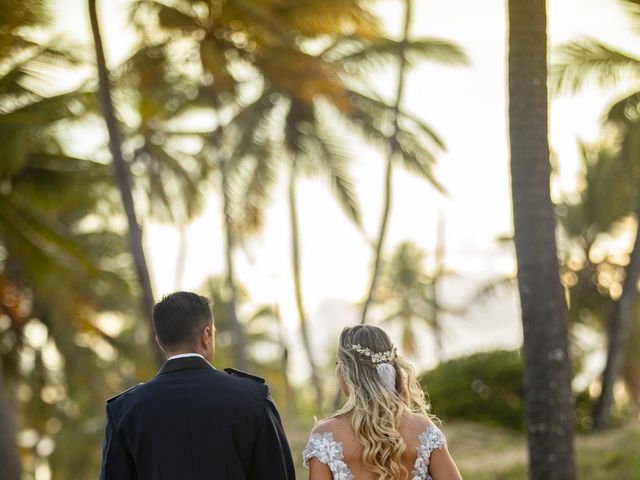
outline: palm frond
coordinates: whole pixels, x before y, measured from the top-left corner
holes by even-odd
[[[587,80],[591,79],[601,86],[611,85],[619,80],[625,72],[640,77],[640,60],[625,53],[611,48],[593,39],[585,38],[578,41],[562,45],[555,52],[556,59],[549,69],[549,82],[552,92],[576,92],[584,85]]]
[[[62,154],[44,153],[28,153],[27,162],[18,172],[11,175],[11,197],[27,199],[31,208],[36,209],[43,214],[49,214],[61,217],[85,215],[89,213],[85,206],[94,205],[99,200],[106,197],[111,186],[110,166],[91,161],[67,156]]]
[[[240,106],[238,112],[228,124],[220,127],[213,133],[212,138],[224,133],[223,131],[228,130],[232,132],[225,134],[231,137],[233,145],[233,151],[229,159],[227,168],[232,172],[236,170],[239,164],[247,154],[255,148],[259,135],[264,134],[264,130],[269,128],[269,123],[275,104],[273,100],[273,92],[267,89],[255,100],[250,104]]]
[[[73,240],[69,234],[61,231],[60,225],[54,225],[51,220],[5,197],[0,204],[0,221],[3,240],[10,243],[13,251],[21,253],[20,257],[24,259],[30,270],[35,272],[47,265],[56,265],[54,268],[71,272],[79,268],[86,272],[97,272],[93,263]]]
[[[586,238],[588,244],[600,232],[609,231],[614,224],[630,214],[634,207],[634,200],[636,188],[634,179],[634,161],[629,162],[624,153],[624,149],[620,149],[617,145],[587,145],[581,144],[580,148],[584,170],[583,187],[575,201],[565,201],[558,206],[558,219],[569,238]],[[617,186],[612,190],[611,185]]]
[[[135,160],[144,167],[145,174],[146,192],[149,199],[151,208],[155,207],[153,214],[160,218],[164,218],[174,221],[186,221],[192,218],[201,208],[203,198],[198,184],[206,178],[206,171],[192,172],[186,169],[184,161],[180,161],[176,158],[179,154],[169,151],[165,145],[159,145],[148,139],[138,153]]]
[[[274,151],[276,147],[270,143],[262,145],[257,145],[251,157],[250,175],[243,188],[241,198],[238,202],[241,210],[237,224],[243,234],[249,234],[260,230],[264,224],[264,211],[272,196],[272,192],[277,180],[277,163],[278,157]]]
[[[149,11],[153,12],[157,15],[158,25],[165,30],[174,31],[190,32],[201,27],[199,20],[192,12],[189,12],[177,6],[170,5],[156,0],[137,0],[130,5],[130,17],[136,22],[144,26],[145,22],[141,19],[147,18],[145,14]]]
[[[416,174],[425,178],[441,193],[446,193],[444,186],[435,178],[433,171],[436,161],[435,157],[425,146],[421,144],[418,138],[411,132],[400,130],[395,135],[397,143],[397,152],[406,169]]]
[[[360,49],[344,55],[336,60],[341,64],[355,66],[369,65],[375,67],[383,66],[392,61],[396,61],[404,53],[405,57],[409,63],[416,63],[420,61],[429,61],[445,65],[456,66],[468,65],[469,61],[463,50],[454,43],[434,38],[425,38],[403,42],[388,38],[379,38],[368,44],[363,44]]]
[[[610,122],[619,126],[623,126],[630,121],[637,122],[640,118],[640,90],[634,92],[615,102],[610,108],[605,117],[605,121]]]
[[[517,278],[514,276],[504,276],[493,280],[483,285],[471,295],[471,297],[466,301],[467,309],[478,305],[484,304],[494,297],[500,292],[506,290],[510,290],[517,287]]]
[[[362,226],[359,204],[355,191],[354,183],[346,167],[349,161],[349,155],[344,146],[341,146],[336,138],[324,128],[317,126],[313,140],[318,149],[318,160],[323,166],[322,170],[328,175],[332,187],[338,199],[339,203],[352,221],[358,226]]]
[[[380,31],[377,18],[369,11],[353,0],[324,0],[320,3],[316,0],[300,0],[285,5],[277,10],[283,18],[303,35],[315,37],[321,35],[344,36],[345,32],[349,32],[353,35],[364,38],[375,37],[379,35]]]
[[[96,104],[95,95],[91,93],[79,91],[74,91],[68,93],[42,98],[4,114],[0,114],[0,125],[7,124],[32,127],[47,127],[54,122],[66,120],[66,121],[79,118],[85,114],[89,108],[93,108]]]
[[[380,118],[386,116],[390,122],[394,110],[392,106],[387,103],[375,94],[364,94],[354,90],[348,90],[349,100],[356,105],[360,109],[364,109],[369,112],[373,116]],[[407,124],[423,133],[438,148],[446,151],[446,146],[441,138],[430,125],[416,116],[404,110],[398,112],[400,123]]]
[[[630,16],[632,16],[636,22],[640,22],[640,0],[620,0],[623,6]],[[640,31],[640,23],[636,24],[638,25],[634,25],[636,31]]]

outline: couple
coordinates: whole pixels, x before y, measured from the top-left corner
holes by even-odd
[[[215,329],[208,299],[190,292],[177,292],[163,298],[153,309],[153,322],[157,341],[169,358],[152,380],[134,387],[107,401],[107,420],[100,480],[295,480],[293,460],[279,415],[263,379],[231,368],[222,373],[211,366],[215,348]],[[374,326],[358,326],[343,329],[338,346],[336,374],[348,400],[342,409],[313,429],[303,456],[311,480],[461,480],[460,475],[448,452],[444,436],[431,420],[424,397],[409,365],[399,357],[385,332]]]

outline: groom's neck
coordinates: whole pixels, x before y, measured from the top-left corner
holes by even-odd
[[[206,359],[206,352],[202,352],[201,349],[190,347],[186,347],[182,348],[178,348],[170,350],[171,351],[165,350],[167,359],[177,355],[192,354],[197,354],[202,356]]]

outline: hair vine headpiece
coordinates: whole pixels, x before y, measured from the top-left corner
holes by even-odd
[[[396,356],[396,348],[394,347],[387,351],[383,352],[374,352],[369,349],[358,344],[351,344],[352,349],[362,355],[370,358],[373,364],[379,364],[388,363],[392,361]]]

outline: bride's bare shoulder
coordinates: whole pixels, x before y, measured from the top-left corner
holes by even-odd
[[[340,415],[331,417],[318,421],[312,431],[312,433],[317,433],[319,434],[331,432],[334,433],[339,433],[347,431],[351,428],[351,424],[350,419],[347,415]]]
[[[435,425],[434,421],[430,418],[424,415],[408,411],[403,414],[402,424],[405,428],[413,433],[415,432],[422,433],[428,428]]]

